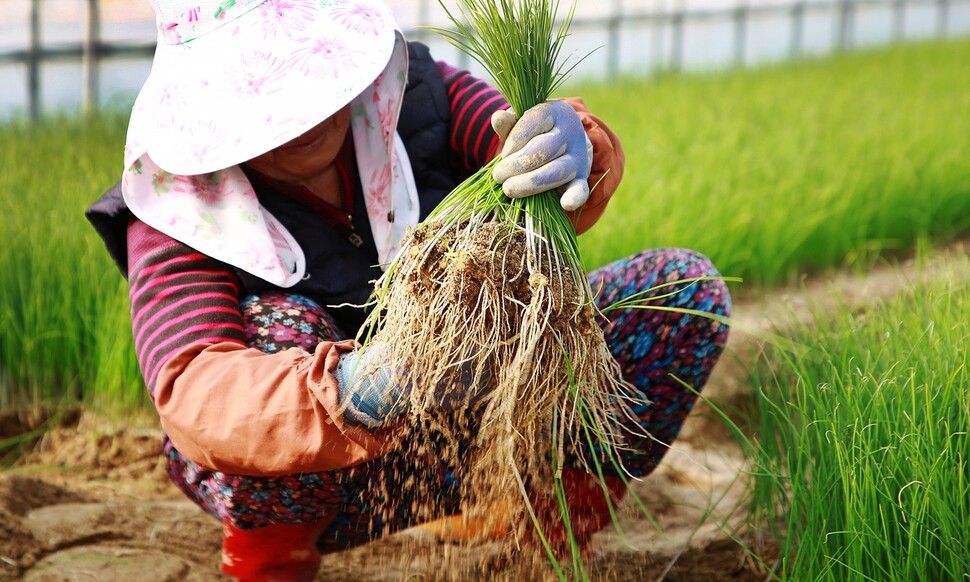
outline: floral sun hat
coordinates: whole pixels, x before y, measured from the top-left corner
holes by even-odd
[[[292,286],[305,274],[304,252],[282,224],[260,205],[250,184],[238,165],[297,137],[351,103],[351,126],[368,215],[382,263],[392,258],[407,226],[417,221],[417,197],[406,153],[395,131],[407,75],[407,52],[404,39],[385,4],[374,0],[150,0],[156,13],[158,43],[152,70],[133,107],[128,129],[122,189],[127,206],[140,220],[197,250],[282,287]]]
[[[239,164],[297,137],[341,108],[373,82],[389,61],[395,42],[395,23],[383,3],[365,0],[348,1],[323,0],[152,0],[158,31],[158,42],[152,70],[138,97],[131,119],[127,145],[134,151],[143,150],[164,170],[181,175],[199,175]]]

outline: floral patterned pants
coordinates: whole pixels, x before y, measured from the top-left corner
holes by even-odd
[[[164,445],[168,471],[175,484],[192,500],[237,532],[276,524],[327,523],[316,542],[319,552],[340,550],[418,523],[428,517],[412,514],[409,503],[388,504],[380,491],[396,491],[395,479],[421,479],[437,492],[441,517],[459,511],[461,480],[446,467],[411,462],[400,452],[341,470],[268,477],[231,475],[206,469],[181,456],[166,438]],[[622,453],[623,467],[636,478],[651,473],[665,454],[695,402],[696,394],[684,385],[699,391],[704,386],[727,341],[728,328],[714,319],[665,310],[623,309],[606,312],[609,321],[603,323],[606,340],[626,379],[637,389],[625,403],[639,423],[627,429],[628,450]],[[731,306],[728,290],[707,258],[685,249],[647,250],[591,272],[588,276],[601,308],[643,291],[656,298],[649,305],[685,308],[729,317]],[[311,351],[319,341],[347,338],[323,308],[302,296],[275,294],[247,298],[242,304],[249,344],[269,353],[295,346]],[[711,277],[689,283],[682,281]]]

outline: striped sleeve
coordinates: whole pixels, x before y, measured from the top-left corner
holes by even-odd
[[[491,126],[490,118],[495,111],[508,108],[509,104],[501,94],[486,82],[471,75],[468,71],[464,71],[442,62],[437,63],[445,83],[451,110],[450,141],[451,148],[458,156],[462,172],[469,174],[475,172],[493,158],[498,147],[499,140]]]
[[[174,355],[188,346],[202,344],[207,345],[228,342],[245,345],[243,323],[239,305],[240,286],[237,277],[222,264],[176,241],[135,219],[129,226],[129,279],[133,336],[137,357],[150,393],[153,397],[159,370]]]
[[[344,424],[338,384],[333,374],[341,354],[354,349],[354,341],[321,342],[312,354],[296,348],[270,354],[246,346],[242,316],[239,307],[240,281],[224,264],[202,255],[136,220],[128,226],[129,279],[136,350],[163,429],[181,455],[209,469],[244,475],[277,475],[322,471],[355,465],[384,454],[396,441],[393,426],[370,431]]]

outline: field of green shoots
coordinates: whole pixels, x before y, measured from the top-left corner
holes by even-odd
[[[0,234],[4,243],[0,248],[0,409],[11,404],[82,398],[93,400],[103,396],[124,407],[146,401],[132,351],[126,285],[83,215],[84,208],[119,179],[126,121],[118,117],[84,121],[59,119],[36,126],[10,125],[0,128]]]
[[[863,313],[842,312],[819,314],[816,327],[798,332],[795,339],[810,349],[796,357],[781,356],[760,371],[761,395],[756,429],[754,511],[783,543],[781,555],[788,556],[778,570],[783,580],[840,582],[846,580],[906,581],[911,580],[967,580],[970,567],[970,403],[970,287],[941,279]],[[970,259],[963,255],[952,268],[969,272]]]
[[[970,42],[964,40],[814,61],[768,69],[683,78],[675,77],[574,87],[564,92],[579,94],[620,136],[628,159],[622,186],[601,224],[580,239],[588,266],[596,266],[648,247],[681,246],[693,248],[710,256],[724,275],[743,277],[748,285],[784,282],[804,272],[835,266],[867,266],[880,253],[910,248],[919,237],[945,239],[970,227],[970,70]]]

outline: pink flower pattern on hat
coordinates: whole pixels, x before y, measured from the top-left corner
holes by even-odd
[[[366,203],[372,207],[390,207],[389,193],[391,182],[391,170],[390,166],[383,166],[372,170],[368,185],[367,198]]]
[[[237,95],[242,98],[254,97],[271,92],[279,91],[281,87],[279,82],[285,73],[285,64],[279,61],[274,54],[257,50],[240,56],[239,60],[227,67],[226,72],[230,86],[235,87]]]
[[[293,53],[293,62],[304,74],[321,78],[337,78],[343,73],[353,68],[355,60],[360,56],[340,38],[316,38],[308,37],[301,40],[304,46]]]
[[[150,0],[156,14],[156,26],[159,33],[159,40],[166,44],[180,44],[205,35],[223,24],[236,18],[265,0],[222,0],[217,3],[211,2],[188,2],[176,0]]]
[[[217,172],[209,174],[201,175],[192,177],[192,185],[196,196],[208,206],[213,207],[223,203],[227,197],[225,186],[229,178],[227,172]]]
[[[291,36],[306,29],[310,25],[315,12],[303,4],[287,0],[268,0],[259,5],[260,16],[263,20],[263,30],[265,37],[270,37],[280,33]]]
[[[181,154],[201,162],[207,158],[210,152],[222,147],[228,147],[232,145],[231,136],[229,129],[220,124],[204,120],[196,123],[185,125],[182,130],[187,139],[186,147]]]
[[[397,121],[397,112],[394,103],[390,102],[386,102],[378,105],[377,111],[383,136],[386,140],[393,132]]]
[[[353,5],[345,7],[340,7],[333,9],[337,19],[349,28],[357,31],[376,35],[379,31],[377,24],[381,19],[380,11],[372,6],[360,5]]]

